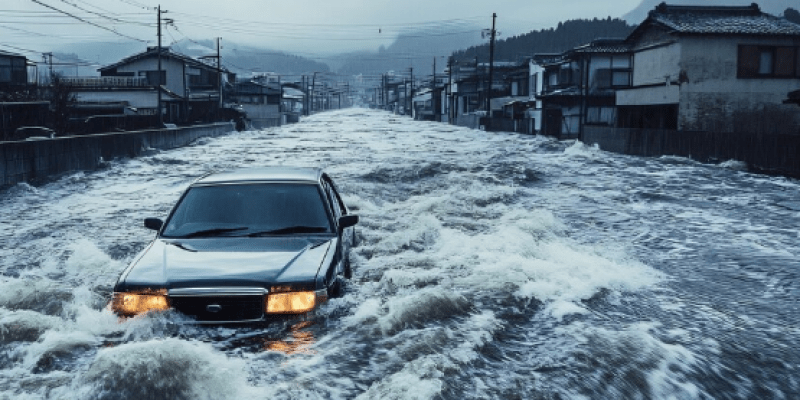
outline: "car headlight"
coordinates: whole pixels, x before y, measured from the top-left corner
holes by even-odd
[[[266,310],[267,314],[298,314],[308,312],[312,310],[319,304],[327,299],[327,293],[324,289],[319,291],[300,291],[294,292],[272,293],[268,295]]]
[[[112,310],[118,314],[126,316],[132,316],[151,311],[161,311],[169,309],[169,303],[165,292],[160,292],[138,293],[133,293],[119,292],[115,293],[111,304]]]

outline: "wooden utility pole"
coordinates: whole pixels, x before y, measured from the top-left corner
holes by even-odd
[[[218,83],[219,96],[218,109],[218,114],[219,116],[224,105],[223,100],[223,93],[222,76],[221,57],[220,46],[220,42],[221,38],[219,36],[217,39],[217,61]]]
[[[433,71],[431,89],[431,107],[433,116],[433,120],[436,121],[437,114],[435,109],[437,109],[435,99],[436,101],[436,96],[434,95],[436,87],[436,58],[434,55],[433,62]]]
[[[158,118],[159,128],[163,126],[163,114],[162,110],[161,89],[162,62],[161,57],[162,36],[161,27],[161,7],[159,4],[157,11],[157,34],[158,38],[157,53],[157,57],[158,59],[156,92],[157,98],[157,114]]]
[[[409,93],[410,97],[408,97],[409,103],[410,104],[409,109],[410,111],[413,107],[413,98],[414,82],[413,67],[410,67],[410,88]],[[409,114],[413,116],[413,112],[409,111],[408,110]]]
[[[310,108],[309,112],[313,114],[313,109],[315,108],[314,104],[315,98],[315,86],[316,76],[317,72],[314,72],[312,79],[312,87],[310,91],[311,95],[310,104]]]
[[[454,102],[453,100],[452,89],[452,72],[453,64],[452,62],[453,60],[451,55],[448,59],[448,89],[447,91],[448,97],[447,103],[448,121],[451,124],[454,118],[453,115]]]
[[[493,76],[494,49],[495,43],[496,32],[495,25],[496,17],[497,17],[496,13],[493,13],[493,19],[491,32],[490,47],[490,53],[489,76],[489,83],[487,93],[487,116],[491,118],[491,100],[492,96]]]

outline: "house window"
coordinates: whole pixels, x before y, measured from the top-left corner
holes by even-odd
[[[166,85],[166,71],[161,70],[160,79],[159,81],[159,71],[155,70],[156,71],[140,71],[139,74],[141,76],[145,76],[149,85]]]
[[[11,82],[11,58],[0,57],[0,82],[7,83]]]
[[[615,119],[615,107],[588,107],[587,110],[586,120],[586,124],[593,125],[598,125],[613,126]]]
[[[558,75],[557,71],[549,71],[548,74],[548,86],[551,88],[556,87],[558,84]]]
[[[800,77],[800,69],[798,65],[798,48],[795,46],[765,46],[744,45],[739,46],[738,69],[737,78],[793,78]]]

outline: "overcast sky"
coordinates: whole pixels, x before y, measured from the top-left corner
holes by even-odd
[[[376,50],[381,45],[390,45],[399,32],[420,31],[424,34],[445,35],[454,32],[474,32],[479,38],[481,28],[491,28],[492,12],[497,13],[497,29],[504,37],[554,26],[560,21],[577,18],[620,17],[638,5],[641,0],[615,0],[609,1],[587,0],[447,0],[410,0],[400,1],[378,0],[302,0],[280,1],[250,0],[161,0],[160,5],[166,12],[163,17],[175,20],[164,32],[164,45],[187,38],[197,41],[222,37],[223,45],[227,41],[308,55],[357,50]],[[25,53],[19,49],[40,52],[56,49],[61,45],[77,42],[97,41],[156,45],[156,4],[146,0],[1,0],[0,9],[0,49]],[[63,13],[68,13],[85,21],[80,21]]]

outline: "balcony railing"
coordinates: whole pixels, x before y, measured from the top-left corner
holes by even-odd
[[[61,77],[63,84],[74,87],[97,88],[134,88],[149,87],[148,81],[146,77]]]

